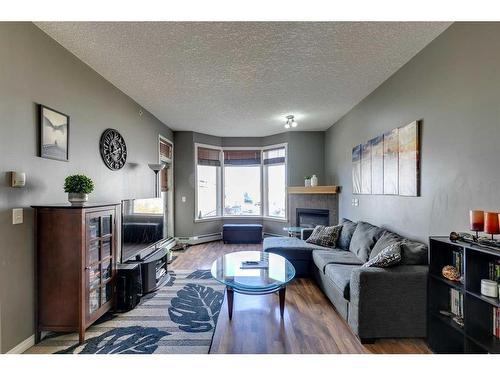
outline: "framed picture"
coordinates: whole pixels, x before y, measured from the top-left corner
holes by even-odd
[[[353,148],[352,153],[352,178],[353,190],[353,194],[361,194],[361,145],[358,145]]]
[[[415,121],[405,126],[399,128],[399,195],[404,196],[419,196],[419,126],[419,122]]]
[[[370,141],[371,147],[371,169],[372,175],[371,179],[372,185],[371,193],[379,195],[383,194],[384,184],[383,158],[384,151],[383,148],[383,137],[384,136],[380,135]]]
[[[69,161],[69,126],[70,118],[66,115],[43,105],[39,105],[39,156],[45,158],[63,161]]]
[[[383,166],[384,170],[383,175],[384,180],[383,193],[386,195],[398,195],[398,157],[399,148],[398,137],[398,130],[397,128],[387,132],[383,136]]]

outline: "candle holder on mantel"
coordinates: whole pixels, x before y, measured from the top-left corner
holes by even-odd
[[[482,232],[484,229],[484,211],[480,210],[470,210],[470,230],[476,232],[476,236],[474,237],[474,241],[478,242],[479,236],[479,232]]]

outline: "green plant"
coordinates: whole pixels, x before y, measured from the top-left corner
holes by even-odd
[[[312,176],[305,176],[304,179],[307,180],[312,178]]]
[[[92,180],[88,177],[84,175],[72,175],[65,178],[64,189],[65,193],[74,193],[87,194],[91,193],[94,189],[94,184]]]

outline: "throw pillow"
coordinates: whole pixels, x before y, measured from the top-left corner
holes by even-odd
[[[380,267],[385,268],[390,267],[396,265],[401,262],[401,246],[402,242],[397,242],[389,245],[374,257],[369,260],[361,266],[362,268],[373,267]]]
[[[357,223],[353,222],[352,221],[345,218],[343,218],[341,222],[342,228],[337,243],[337,247],[342,249],[345,250],[349,250],[349,247],[351,240],[352,237],[357,225]]]
[[[335,247],[340,231],[342,227],[340,226],[331,226],[327,227],[323,226],[316,226],[313,232],[310,237],[305,242],[325,247]]]
[[[371,224],[365,222],[359,221],[357,225],[352,237],[349,247],[349,251],[353,252],[361,261],[366,262],[369,258],[370,252],[377,241],[383,234],[384,230]]]
[[[378,254],[390,245],[394,243],[403,241],[403,237],[397,234],[390,231],[386,230],[382,235],[377,241],[373,247],[373,248],[370,254],[369,259],[371,259],[378,255]]]

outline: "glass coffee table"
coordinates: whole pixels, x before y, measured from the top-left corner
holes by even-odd
[[[282,318],[284,313],[286,285],[294,278],[295,274],[294,266],[282,256],[276,254],[257,251],[241,251],[226,254],[216,259],[213,263],[211,269],[211,273],[214,278],[226,286],[229,319],[232,320],[234,292],[241,294],[256,295],[268,294],[278,292],[280,305],[280,313]],[[242,262],[253,261],[267,263],[268,268],[242,268]]]

